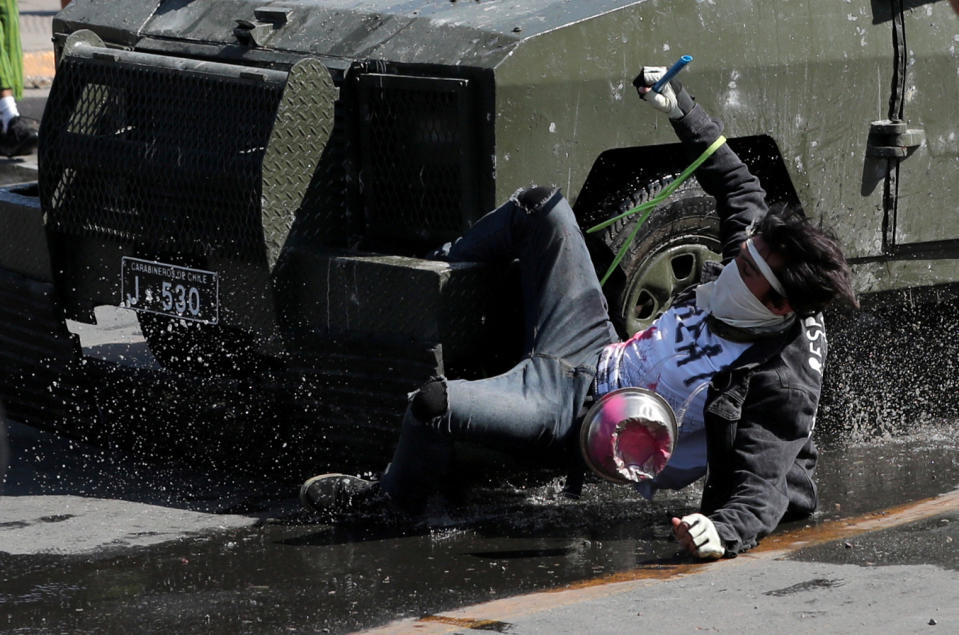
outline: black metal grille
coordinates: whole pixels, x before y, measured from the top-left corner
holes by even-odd
[[[54,231],[77,235],[95,235],[138,244],[160,252],[202,255],[217,253],[255,257],[263,252],[263,231],[260,216],[261,164],[282,90],[282,85],[180,70],[66,56],[60,63],[43,120],[39,159],[41,204]]]
[[[368,74],[360,77],[359,86],[362,168],[360,183],[368,234],[433,241],[459,235],[474,212],[476,204],[475,136],[476,122],[472,120],[469,80]]]

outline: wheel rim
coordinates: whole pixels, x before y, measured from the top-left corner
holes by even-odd
[[[646,328],[669,307],[676,295],[682,290],[699,281],[702,264],[708,261],[721,261],[721,256],[705,245],[688,243],[673,246],[662,250],[647,259],[630,279],[623,311],[625,325],[629,336]]]

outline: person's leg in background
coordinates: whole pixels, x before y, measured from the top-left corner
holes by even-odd
[[[36,120],[20,116],[16,100],[23,97],[23,58],[19,25],[19,10],[16,0],[0,0],[0,153],[8,157],[29,155],[37,148],[39,124]]]

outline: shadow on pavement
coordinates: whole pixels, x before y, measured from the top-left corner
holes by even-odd
[[[274,482],[262,482],[249,476],[226,473],[211,474],[187,469],[170,462],[153,462],[145,457],[134,457],[122,450],[106,447],[96,447],[15,422],[8,422],[10,458],[3,491],[4,496],[55,496],[64,495],[119,500],[207,513],[260,515],[265,518],[278,513],[288,513],[298,507],[290,499],[293,492],[285,486]]]

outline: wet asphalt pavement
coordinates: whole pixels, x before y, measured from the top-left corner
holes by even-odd
[[[694,509],[698,499],[696,488],[649,504],[623,488],[593,482],[582,500],[569,502],[559,495],[559,480],[524,489],[502,484],[474,493],[464,507],[433,512],[426,525],[399,523],[387,516],[358,517],[334,523],[302,513],[294,500],[295,484],[195,473],[170,465],[151,465],[117,450],[94,449],[16,424],[12,426],[13,465],[0,511],[0,580],[0,631],[21,632],[349,632],[405,618],[416,618],[505,597],[685,562],[669,538],[666,516]],[[824,523],[951,491],[959,481],[959,439],[954,421],[919,432],[910,440],[882,439],[860,444],[826,444],[818,474],[823,508],[811,522]],[[869,567],[909,564],[959,571],[953,540],[959,539],[959,512],[892,529],[831,542],[794,553],[795,560]],[[782,532],[809,522],[785,524]]]

